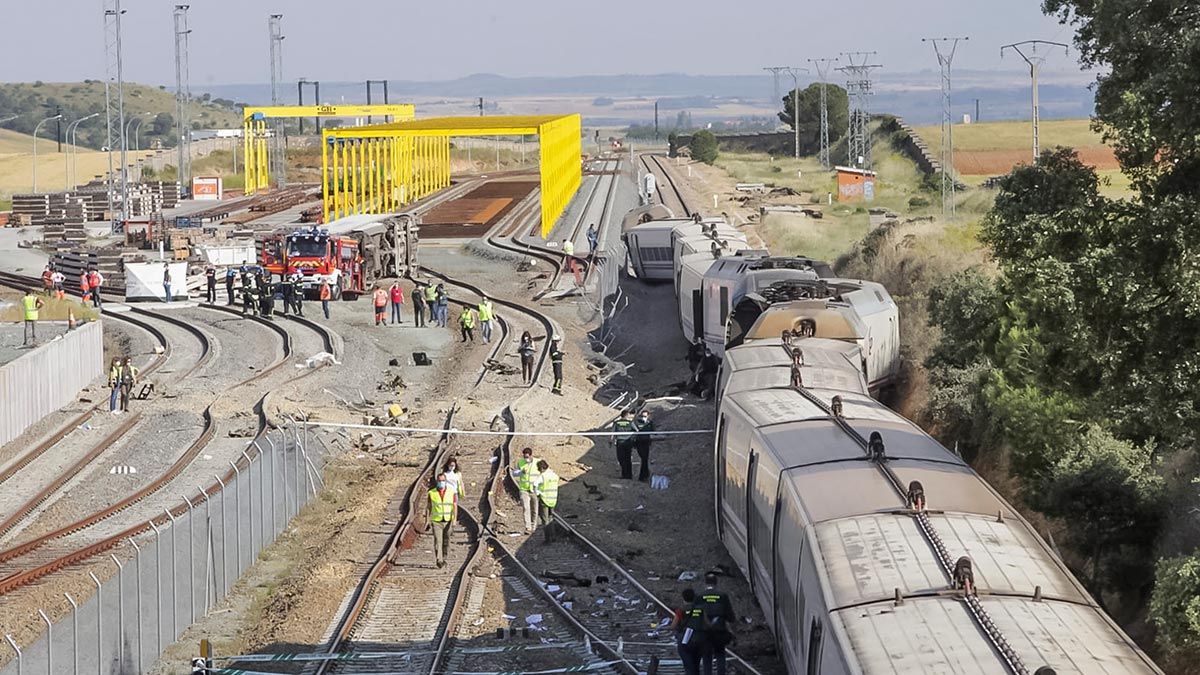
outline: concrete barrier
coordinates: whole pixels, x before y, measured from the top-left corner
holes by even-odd
[[[0,445],[8,443],[44,417],[74,400],[82,389],[103,375],[103,334],[101,322],[88,323],[32,350],[0,367]]]

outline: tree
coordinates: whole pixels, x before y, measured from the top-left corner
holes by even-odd
[[[689,146],[692,158],[710,165],[715,161],[718,156],[718,146],[716,137],[709,130],[699,130],[693,134]]]
[[[165,112],[161,112],[156,115],[152,123],[153,134],[160,136],[165,136],[170,134],[175,125],[173,116],[169,113]]]
[[[821,114],[820,97],[821,83],[815,83],[799,91],[799,108],[800,150],[806,154],[813,154],[820,150],[820,118]],[[829,140],[832,145],[845,134],[848,126],[849,106],[846,90],[835,84],[826,84],[828,115]],[[784,106],[778,117],[784,123],[793,129],[793,91],[788,92],[782,99]]]
[[[1200,551],[1190,555],[1162,559],[1157,564],[1155,572],[1155,585],[1150,601],[1150,616],[1158,631],[1157,641],[1168,652],[1200,654]]]
[[[1200,89],[1200,68],[1196,68],[1196,55],[1200,53],[1200,4],[1191,0],[1043,0],[1043,10],[1076,27],[1075,43],[1085,64],[1101,71],[1095,90],[1097,126],[1112,144],[1123,169],[1148,193],[1200,194],[1200,107],[1184,103],[1193,100]]]

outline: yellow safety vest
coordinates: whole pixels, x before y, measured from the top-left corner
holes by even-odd
[[[448,492],[444,498],[436,488],[429,491],[430,504],[430,518],[432,522],[449,522],[453,520],[455,502],[453,493]]]
[[[541,500],[548,508],[554,508],[557,503],[559,478],[553,470],[548,469],[541,474],[540,495]]]
[[[493,306],[491,302],[481,302],[477,307],[480,321],[490,321],[492,318],[492,310]]]
[[[517,485],[520,491],[528,492],[532,492],[532,478],[536,471],[536,465],[538,459],[534,458],[528,461],[520,458],[517,462],[517,467],[520,473],[517,477]]]
[[[460,315],[459,320],[460,325],[465,328],[473,328],[475,324],[473,315],[470,310],[466,310]]]
[[[432,303],[436,301],[437,295],[436,288],[432,286],[426,286],[424,289],[424,296],[427,302]]]
[[[34,321],[38,320],[39,316],[37,305],[38,299],[33,296],[23,296],[22,301],[25,321]]]

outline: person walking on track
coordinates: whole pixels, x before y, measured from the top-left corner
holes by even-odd
[[[133,386],[136,384],[139,372],[137,368],[132,364],[132,360],[129,356],[125,357],[119,374],[120,386],[120,412],[128,412],[128,408],[129,400]]]
[[[446,478],[447,485],[451,493],[454,494],[456,499],[465,497],[465,491],[463,485],[463,477],[458,467],[458,462],[456,457],[450,457],[446,463],[443,472]]]
[[[589,256],[593,256],[596,254],[598,245],[598,231],[594,223],[590,223],[586,232],[586,236],[589,246]]]
[[[172,300],[172,276],[170,270],[169,263],[164,262],[163,269],[163,284],[165,292],[165,301],[169,304]]]
[[[640,433],[634,439],[634,443],[640,462],[638,480],[647,483],[650,479],[650,450],[652,437],[649,433],[654,431],[655,427],[648,410],[643,409],[634,423],[635,430]]]
[[[93,307],[98,309],[102,307],[102,302],[100,292],[105,280],[97,269],[91,267],[87,274],[87,285],[90,291]]]
[[[398,280],[393,282],[389,290],[389,295],[391,306],[391,320],[393,324],[403,323],[402,312],[402,307],[404,303],[404,292]]]
[[[415,327],[425,327],[425,314],[426,304],[424,287],[418,284],[414,286],[411,295],[413,307],[414,319]]]
[[[381,287],[377,285],[373,289],[374,323],[375,326],[386,325],[386,309],[388,302],[388,293]]]
[[[474,336],[473,331],[475,324],[475,318],[473,310],[469,306],[463,308],[459,316],[458,321],[461,330],[463,342],[474,341]]]
[[[456,503],[456,496],[449,490],[445,474],[439,472],[434,488],[429,491],[429,501],[430,525],[433,532],[436,567],[441,568],[445,566],[448,553]]]
[[[732,639],[732,628],[736,619],[731,601],[728,596],[717,588],[718,580],[716,573],[708,572],[705,576],[705,587],[697,601],[693,613],[698,615],[700,622],[704,648],[702,654],[703,670],[706,675],[712,675],[715,666],[716,675],[726,675],[726,648]]]
[[[535,491],[535,486],[540,480],[537,470],[537,461],[533,456],[533,449],[525,446],[522,450],[521,458],[517,460],[515,468],[509,470],[518,488],[524,519],[525,533],[532,533],[535,525],[534,521],[535,505],[537,498]]]
[[[437,320],[440,327],[445,328],[448,326],[448,302],[449,304],[448,294],[443,284],[439,283],[435,289],[436,297]]]
[[[56,268],[52,273],[51,278],[55,297],[60,300],[65,298],[64,284],[65,282],[65,275]]]
[[[115,357],[111,360],[108,378],[108,385],[110,389],[109,409],[110,413],[115,412],[117,409],[121,386],[121,375],[122,359],[119,357]]]
[[[558,335],[554,335],[551,343],[550,354],[553,372],[554,380],[551,391],[553,394],[562,395],[563,372],[563,361],[564,353],[561,349],[561,337]]]
[[[21,300],[23,316],[23,346],[36,345],[36,325],[39,318],[39,310],[45,306],[44,301],[35,295],[33,288],[29,288]]]
[[[547,542],[551,542],[554,538],[553,515],[558,499],[559,476],[549,468],[548,461],[540,460],[536,464],[541,480],[534,486],[538,497],[538,519],[544,530],[544,537]]]
[[[478,317],[482,336],[485,344],[489,344],[492,336],[492,323],[494,316],[494,307],[492,302],[485,294],[477,307]]]
[[[43,292],[46,296],[50,296],[53,288],[53,271],[52,266],[48,264],[44,269],[41,276]]]
[[[298,316],[303,317],[303,303],[305,295],[303,280],[303,275],[296,271],[291,277],[291,284],[293,292],[292,297],[293,311]]]
[[[227,296],[227,306],[232,306],[234,303],[234,286],[236,275],[235,269],[231,266],[225,270],[225,285]]]
[[[437,303],[438,295],[437,290],[430,282],[423,285],[423,293],[426,306],[429,312],[429,323],[436,325],[440,325],[440,321],[437,312]]]
[[[330,315],[330,310],[329,305],[332,295],[332,291],[328,277],[322,277],[319,292],[319,297],[325,319],[329,321]]]
[[[217,294],[216,285],[216,267],[210,263],[205,267],[206,295],[206,302],[211,303],[215,303]]]
[[[533,339],[529,331],[523,331],[518,348],[518,353],[520,357],[522,372],[523,384],[527,385],[532,384],[536,350]]]
[[[675,610],[671,626],[675,633],[677,645],[677,650],[681,658],[683,668],[685,675],[700,675],[699,669],[701,656],[703,652],[703,636],[701,630],[700,614],[696,607],[696,595],[693,588],[685,588],[681,594],[683,602],[682,606]]]
[[[619,418],[613,422],[612,431],[618,435],[613,436],[622,479],[632,479],[632,453],[635,443],[635,437],[633,433],[637,431],[633,418],[633,412],[626,408]]]

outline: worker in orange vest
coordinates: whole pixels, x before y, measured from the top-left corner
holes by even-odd
[[[81,301],[86,304],[90,299],[90,278],[87,271],[82,271],[80,277],[79,285],[81,293]]]
[[[376,285],[373,292],[373,299],[375,314],[375,325],[385,325],[386,308],[389,300],[388,293],[381,287]]]
[[[324,277],[321,281],[319,292],[319,298],[321,303],[324,316],[327,321],[330,318],[329,303],[332,297],[332,290],[328,278]]]

